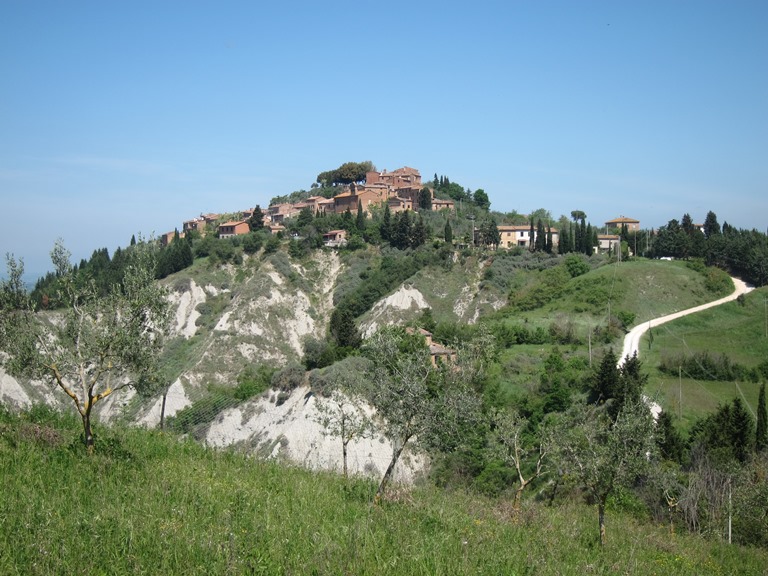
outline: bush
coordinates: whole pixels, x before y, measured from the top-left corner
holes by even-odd
[[[590,271],[590,267],[583,255],[575,254],[570,254],[565,257],[564,264],[569,273],[572,278],[582,275]]]
[[[680,369],[689,378],[706,381],[731,381],[739,379],[744,379],[748,372],[747,368],[732,362],[726,354],[711,354],[706,351],[689,354],[679,354],[672,356],[667,355],[662,357],[659,368],[662,372],[673,375],[677,375]]]
[[[266,243],[264,247],[264,254],[270,254],[275,253],[279,249],[280,243],[280,239],[276,236],[270,236]]]
[[[305,378],[305,371],[302,366],[292,365],[284,368],[274,373],[271,379],[271,387],[284,392],[289,392],[303,385]]]
[[[250,233],[244,237],[242,243],[243,249],[246,254],[253,254],[259,251],[263,244],[263,237],[255,233]]]
[[[245,401],[269,389],[272,377],[275,370],[263,365],[255,366],[251,365],[247,365],[237,377],[237,386],[234,390],[233,397],[238,400]]]

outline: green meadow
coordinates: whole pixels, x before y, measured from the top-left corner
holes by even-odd
[[[229,451],[217,452],[169,434],[139,429],[102,429],[95,455],[87,457],[78,441],[78,422],[41,411],[20,416],[0,415],[0,470],[4,485],[0,502],[0,573],[25,575],[160,574],[332,574],[453,575],[458,574],[535,575],[631,574],[686,575],[751,575],[764,573],[768,564],[768,553],[691,536],[613,506],[608,511],[608,543],[602,549],[598,543],[596,510],[575,502],[526,501],[522,514],[513,520],[507,499],[486,499],[459,491],[447,492],[427,485],[395,490],[380,506],[371,505],[375,484],[362,478],[345,481],[340,477],[257,460]]]

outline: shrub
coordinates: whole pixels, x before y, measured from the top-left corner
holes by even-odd
[[[242,243],[243,249],[246,254],[253,254],[259,251],[263,244],[263,237],[255,233],[250,233],[244,237]]]
[[[726,354],[714,354],[704,351],[691,354],[679,354],[672,356],[667,355],[662,357],[659,368],[662,372],[676,376],[681,368],[687,377],[699,380],[710,381],[731,381],[744,378],[748,372],[745,367],[732,362]]]
[[[590,267],[583,255],[575,254],[570,254],[565,257],[564,264],[569,273],[572,278],[582,275],[590,271]]]
[[[275,370],[263,365],[255,366],[251,365],[247,365],[240,373],[237,378],[237,386],[234,390],[233,395],[235,399],[242,401],[249,399],[265,391],[269,388]]]
[[[302,366],[296,365],[290,365],[274,373],[271,379],[271,387],[284,392],[289,392],[297,388],[303,384],[305,379],[305,372]]]

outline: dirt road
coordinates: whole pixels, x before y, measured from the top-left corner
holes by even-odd
[[[728,296],[714,301],[645,322],[635,327],[626,335],[621,356],[618,364],[621,365],[627,356],[631,356],[637,351],[639,356],[639,345],[641,337],[647,330],[683,316],[704,310],[736,299],[740,295],[750,291],[754,288],[745,284],[742,280],[736,278],[732,278],[735,288],[734,292]]]

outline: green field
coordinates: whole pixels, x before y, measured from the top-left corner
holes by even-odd
[[[747,380],[723,382],[686,378],[684,373],[681,378],[659,372],[657,368],[664,356],[675,356],[681,353],[707,352],[726,355],[734,362],[753,369],[768,358],[768,341],[765,330],[767,288],[762,288],[747,294],[743,304],[732,302],[681,318],[654,329],[652,343],[646,333],[641,344],[640,353],[644,363],[651,376],[648,392],[652,394],[658,393],[662,406],[682,419],[684,427],[688,426],[692,419],[704,412],[711,412],[720,404],[727,402],[740,395],[755,414],[760,384]]]
[[[765,573],[768,553],[682,534],[681,528],[670,538],[669,528],[612,507],[608,510],[608,544],[599,547],[595,508],[573,502],[547,503],[528,500],[518,521],[511,520],[509,503],[425,486],[399,490],[379,506],[370,505],[375,485],[365,480],[344,481],[339,477],[254,460],[231,452],[216,452],[167,434],[135,429],[103,429],[95,455],[87,457],[78,442],[78,422],[48,415],[13,417],[0,414],[0,471],[4,482],[0,508],[0,573],[29,575],[74,574],[202,574],[332,574],[453,575],[457,574],[542,575],[624,574],[695,575],[751,575]]]

